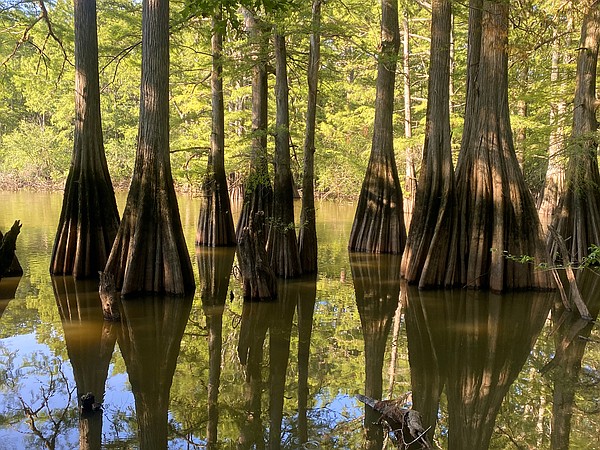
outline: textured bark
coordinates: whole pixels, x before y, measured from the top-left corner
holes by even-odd
[[[549,138],[548,154],[548,164],[544,186],[541,193],[538,211],[543,222],[549,222],[554,215],[564,188],[566,161],[564,154],[565,126],[565,116],[567,103],[564,98],[559,98],[556,102],[550,103],[550,120],[551,130]],[[555,43],[553,44],[552,55],[551,83],[555,85],[560,94],[564,94],[565,76],[560,72],[561,46],[561,40],[555,36]],[[571,59],[563,54],[563,64],[569,64]],[[568,20],[567,31],[572,31],[572,20]],[[569,37],[563,45],[567,48],[571,45]]]
[[[72,275],[77,278],[97,277],[99,272],[104,268],[119,225],[119,214],[105,156],[101,123],[99,77],[98,72],[98,50],[95,0],[74,0],[75,66],[75,117],[73,153],[64,193],[62,208],[50,264],[50,273]]]
[[[83,396],[89,393],[93,394],[96,403],[102,404],[110,363],[117,337],[116,325],[104,321],[98,298],[96,282],[88,281],[76,281],[71,277],[52,277],[54,293],[64,332],[64,337],[69,361],[73,369],[73,375],[76,386],[77,397],[80,401],[79,432],[79,450],[92,450],[101,448],[102,438],[102,412],[83,407],[81,400]]]
[[[383,389],[383,379],[382,374],[385,349],[389,335],[393,316],[399,302],[400,280],[399,273],[400,257],[394,254],[388,255],[369,255],[350,253],[350,262],[357,306],[360,317],[364,341],[365,365],[365,396],[381,400]],[[367,410],[365,414],[366,448],[381,448],[382,436],[381,426],[376,423],[381,415],[373,410]]]
[[[218,399],[220,384],[222,359],[223,329],[223,314],[227,297],[229,283],[235,252],[233,248],[197,248],[196,253],[200,276],[200,295],[208,333],[209,366],[208,387],[208,421],[206,427],[206,441],[208,450],[219,448],[218,435],[219,403]]]
[[[302,183],[302,204],[300,218],[299,245],[299,252],[302,271],[306,273],[313,273],[317,271],[317,246],[316,217],[314,193],[314,161],[316,120],[318,85],[318,76],[320,61],[321,0],[313,0],[312,9],[312,29],[310,37],[310,44],[307,76],[308,90],[305,139],[304,144],[303,174]]]
[[[193,291],[195,284],[190,258],[184,238],[172,176],[169,155],[169,0],[145,0],[143,4],[142,67],[141,98],[137,152],[133,176],[122,220],[106,266],[105,271],[114,275],[116,287],[124,295],[145,292],[166,293],[180,295]]]
[[[236,231],[238,240],[249,221],[258,211],[263,211],[266,217],[270,217],[273,197],[273,189],[270,182],[268,170],[267,142],[268,94],[267,64],[268,52],[268,39],[267,26],[250,11],[244,8],[243,13],[251,47],[253,65],[252,70],[252,135],[250,167],[248,176],[244,186],[244,199]]]
[[[196,239],[196,245],[214,246],[227,246],[236,244],[236,240],[224,162],[225,146],[225,133],[223,87],[222,73],[223,69],[222,59],[223,35],[225,26],[220,13],[213,18],[213,28],[211,41],[212,51],[211,90],[212,116],[211,149],[208,160],[207,175],[204,181],[202,202],[199,215]]]
[[[457,216],[455,183],[452,160],[449,106],[451,2],[447,0],[432,0],[431,49],[427,110],[425,139],[422,164],[416,194],[415,207],[403,256],[401,270],[402,275],[408,282],[418,284],[420,288],[439,286],[448,286],[454,283],[452,267],[456,265],[455,226]]]
[[[448,277],[454,276],[455,282],[471,288],[488,288],[498,292],[510,289],[545,289],[550,287],[549,273],[535,269],[535,264],[523,264],[515,259],[525,255],[534,259],[536,264],[546,260],[540,223],[531,194],[526,185],[516,157],[509,118],[508,97],[508,3],[500,1],[485,1],[481,13],[481,43],[472,42],[481,49],[479,56],[469,53],[469,69],[476,65],[478,70],[469,73],[464,135],[456,173],[457,193],[459,208],[458,231],[458,268],[451,263],[448,267]],[[479,31],[478,23],[470,23],[470,41],[476,37]]]
[[[274,162],[274,190],[272,214],[269,220],[269,231],[267,243],[267,251],[271,267],[277,276],[285,278],[291,278],[299,276],[302,272],[298,250],[295,227],[293,197],[293,182],[290,164],[289,131],[289,109],[287,73],[287,62],[285,42],[285,37],[278,32],[274,33],[274,44],[276,64],[276,79],[275,94],[277,110],[276,115],[275,149]]]
[[[275,274],[270,265],[265,248],[263,229],[264,215],[259,211],[242,231],[238,244],[238,258],[243,285],[244,299],[253,301],[264,300],[270,300],[276,298],[277,292]]]
[[[393,148],[393,128],[392,124],[396,62],[400,43],[399,33],[397,0],[382,0],[381,39],[381,51],[379,56],[376,89],[374,130],[370,158],[358,202],[349,242],[349,250],[363,252],[401,254],[404,248],[406,237],[403,213],[403,200]]]
[[[559,234],[568,242],[572,262],[577,263],[587,256],[591,246],[600,243],[600,173],[598,168],[597,143],[595,135],[598,128],[596,117],[597,102],[596,95],[596,77],[599,45],[600,41],[600,6],[591,0],[587,3],[588,9],[582,27],[578,58],[572,136],[567,149],[569,157],[566,175],[566,186],[555,216],[553,223]],[[562,257],[552,239],[549,243],[551,257],[557,261]]]
[[[126,367],[135,403],[139,443],[140,450],[168,448],[168,415],[170,392],[180,350],[181,342],[191,309],[192,296],[178,297],[162,296],[164,297],[147,297],[123,303],[123,318],[117,339]]]

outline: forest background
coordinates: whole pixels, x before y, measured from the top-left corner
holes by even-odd
[[[0,8],[0,187],[5,189],[28,188],[62,188],[67,176],[73,147],[74,108],[73,7],[69,0],[41,1],[2,0]],[[354,0],[329,0],[323,4],[321,24],[321,56],[316,136],[315,171],[316,195],[322,198],[357,198],[371,149],[381,9],[379,3]],[[574,1],[521,1],[510,2],[509,97],[516,150],[528,185],[536,197],[544,184],[550,146],[568,136],[574,87],[578,37],[582,13]],[[210,85],[211,56],[210,52],[211,18],[179,1],[171,1],[170,149],[174,180],[181,188],[199,190],[210,146],[211,120]],[[113,184],[127,188],[133,169],[138,126],[141,55],[141,2],[134,0],[101,0],[97,2],[102,116],[105,148]],[[405,184],[414,174],[413,168],[419,166],[425,129],[431,7],[424,1],[400,2],[400,31],[404,38],[396,78],[394,129],[396,161],[406,167],[407,177],[401,177],[405,197],[412,193]],[[241,17],[231,10],[224,45],[224,83],[227,172],[242,175],[248,170],[251,133],[251,53]],[[287,36],[290,97],[290,128],[294,179],[300,185],[307,96],[307,74],[311,8],[310,2],[297,1],[264,14],[264,21],[276,24]],[[450,102],[453,153],[457,156],[460,145],[465,103],[468,6],[455,2],[453,8]],[[275,131],[274,77],[269,80],[270,135]],[[271,137],[268,151],[274,151]]]

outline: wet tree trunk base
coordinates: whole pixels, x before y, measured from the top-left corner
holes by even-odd
[[[260,211],[250,219],[248,225],[242,230],[238,245],[238,256],[243,282],[243,290],[244,300],[248,301],[265,300],[271,300],[277,298],[277,291],[275,274],[268,262],[268,257],[266,252],[263,232],[264,222],[264,214]]]

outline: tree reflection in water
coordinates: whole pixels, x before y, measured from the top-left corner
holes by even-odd
[[[76,281],[70,276],[52,276],[53,289],[63,328],[66,347],[71,364],[76,385],[77,399],[81,400],[82,396],[88,393],[92,393],[99,404],[103,402],[110,361],[114,350],[117,336],[117,325],[103,320],[102,310],[98,290],[97,281]],[[102,436],[102,415],[100,411],[82,411],[79,403],[80,412],[79,417],[79,450],[96,449],[101,448]]]
[[[168,420],[168,412],[170,392],[182,338],[192,305],[192,297],[155,296],[130,299],[122,302],[121,324],[117,339],[126,367],[135,401],[139,443],[141,449],[167,449]]]
[[[582,360],[594,323],[582,319],[577,311],[566,311],[557,295],[552,312],[552,320],[554,328],[555,356],[542,368],[541,372],[548,375],[554,381],[552,412],[551,437],[550,441],[552,450],[567,450],[574,447],[573,443],[570,438],[572,417],[575,406],[575,391],[583,385],[580,380]],[[578,271],[577,283],[590,314],[594,321],[598,316],[600,309],[600,275],[590,270]],[[585,445],[592,444],[588,441]]]
[[[350,253],[350,264],[354,285],[357,307],[359,312],[363,334],[365,353],[365,380],[364,395],[376,399],[381,399],[383,388],[383,380],[382,375],[385,350],[393,318],[399,302],[400,286],[400,255],[384,254]],[[369,449],[381,448],[383,444],[382,427],[378,424],[381,414],[366,406],[364,423],[365,429],[365,447]]]
[[[409,357],[413,390],[413,407],[422,412],[425,426],[435,426],[441,392],[445,385],[448,405],[448,449],[488,449],[497,415],[507,391],[521,370],[547,317],[551,304],[550,293],[516,293],[500,296],[487,292],[464,290],[446,291],[445,296],[433,295],[427,291],[421,291],[411,286],[403,286]]]

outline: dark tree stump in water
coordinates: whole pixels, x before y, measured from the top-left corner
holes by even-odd
[[[21,226],[20,221],[16,220],[10,230],[3,236],[0,231],[0,278],[4,276],[19,276],[23,274],[23,271],[15,255],[17,237],[20,232]]]
[[[264,226],[264,213],[258,211],[249,221],[248,225],[243,228],[238,245],[238,257],[243,280],[244,300],[270,300],[277,298],[277,290],[275,274],[268,261],[268,257],[266,252],[263,232]]]
[[[114,277],[111,273],[99,272],[99,293],[102,305],[103,315],[105,320],[114,321],[120,321],[120,314],[118,305],[119,303],[118,294],[116,290]]]

